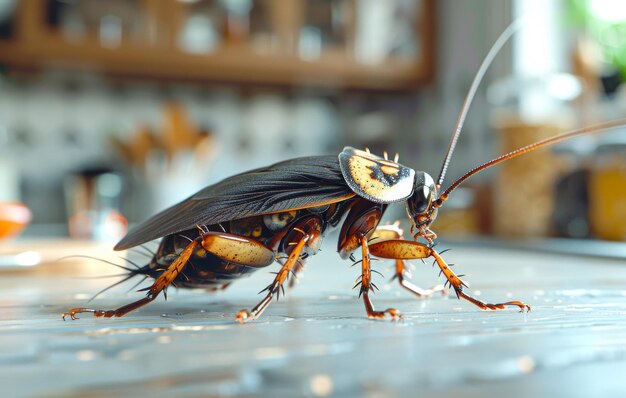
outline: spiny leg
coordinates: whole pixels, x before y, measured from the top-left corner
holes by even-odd
[[[147,294],[144,298],[113,310],[104,310],[85,308],[75,308],[71,309],[67,312],[62,314],[63,321],[68,315],[73,320],[79,319],[75,314],[86,313],[92,313],[96,317],[120,317],[151,302],[174,281],[183,269],[199,242],[196,239],[188,244],[178,257],[155,281],[151,287],[142,290],[147,290]]]
[[[383,311],[376,311],[369,297],[369,294],[375,287],[371,280],[371,261],[368,246],[368,240],[364,235],[361,239],[362,257],[361,266],[362,264],[362,271],[359,283],[361,284],[360,295],[363,299],[368,317],[380,319],[385,317],[386,314],[389,314],[393,320],[402,318],[401,312],[394,308],[388,308]]]
[[[395,259],[395,271],[393,279],[397,279],[401,287],[421,298],[430,296],[436,292],[441,292],[445,295],[445,287],[439,284],[428,289],[421,288],[412,283],[408,279],[408,273],[405,260],[400,259]],[[397,220],[394,224],[378,226],[370,238],[370,242],[375,242],[370,244],[370,248],[378,242],[385,240],[403,240],[403,230],[399,227],[399,223]]]
[[[387,241],[377,242],[370,245],[370,250],[373,255],[380,258],[401,259],[421,259],[429,257],[433,257],[450,285],[455,291],[459,299],[463,298],[484,310],[489,309],[493,310],[505,308],[507,306],[517,306],[523,311],[525,310],[530,311],[530,306],[520,301],[511,301],[503,303],[492,304],[483,302],[463,292],[463,287],[468,287],[450,268],[440,256],[432,247],[418,242],[402,240],[385,240]]]
[[[203,231],[200,227],[200,238],[190,242],[171,265],[160,274],[151,287],[142,290],[148,292],[145,298],[113,310],[100,310],[85,308],[75,308],[63,314],[63,320],[67,316],[77,320],[76,314],[90,312],[97,317],[120,317],[156,299],[160,292],[166,290],[179,275],[193,254],[205,251],[213,254],[222,260],[251,267],[260,268],[270,265],[274,260],[274,252],[264,245],[248,237],[222,232]]]
[[[240,235],[221,232],[204,232],[201,234],[202,242],[202,248],[212,254],[225,261],[256,268],[262,268],[272,264],[275,260],[275,253],[269,248],[263,244],[251,238]]]
[[[435,250],[432,250],[432,255],[448,282],[454,289],[456,294],[459,299],[463,298],[473,304],[484,310],[492,310],[503,309],[508,306],[515,306],[519,307],[521,312],[525,310],[529,312],[532,308],[527,304],[517,300],[493,304],[484,302],[463,292],[463,287],[468,287],[450,268]]]
[[[285,281],[296,265],[299,263],[303,248],[312,236],[303,232],[303,236],[299,239],[297,243],[293,248],[287,259],[278,272],[273,282],[265,289],[260,292],[267,290],[268,291],[267,295],[254,307],[250,310],[244,309],[239,311],[236,316],[236,320],[243,324],[244,323],[251,320],[257,319],[270,304],[275,293],[278,297]]]
[[[299,282],[299,276],[303,273],[306,268],[305,263],[305,256],[301,256],[294,266],[291,272],[291,275],[289,279],[288,288],[293,289]],[[276,259],[279,264],[283,265],[284,261],[288,259],[288,255],[283,257],[277,257]]]
[[[289,287],[290,289],[295,287],[299,280],[298,276],[302,274],[304,272],[305,268],[305,261],[302,257],[296,263],[291,273],[291,277],[289,281]]]
[[[395,273],[394,277],[398,280],[400,286],[417,296],[421,298],[428,297],[432,296],[435,292],[442,292],[445,296],[445,287],[440,284],[428,289],[421,288],[415,285],[406,279],[406,264],[404,260],[400,259],[396,259]]]

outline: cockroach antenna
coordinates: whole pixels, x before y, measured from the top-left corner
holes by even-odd
[[[526,23],[526,18],[520,18],[511,23],[501,34],[488,53],[475,76],[461,109],[452,138],[449,145],[436,185],[437,189],[440,193],[438,198],[433,203],[433,207],[437,208],[442,206],[443,202],[448,199],[451,192],[472,176],[492,166],[513,158],[533,151],[537,149],[555,144],[575,137],[602,132],[613,129],[626,126],[626,119],[619,119],[566,132],[528,145],[502,155],[470,170],[451,184],[443,192],[441,189],[449,164],[471,104],[479,86],[488,68],[499,51],[512,35]]]
[[[447,170],[464,124],[467,115],[472,102],[476,94],[478,88],[485,75],[488,68],[501,49],[516,31],[524,25],[526,19],[520,18],[512,22],[500,35],[487,54],[475,76],[465,99],[457,120],[453,135],[450,142],[436,183],[437,189],[440,189],[446,176]]]
[[[551,145],[576,137],[595,133],[604,132],[609,130],[626,126],[626,118],[624,118],[574,130],[530,144],[526,146],[502,155],[492,160],[474,168],[455,181],[444,191],[441,194],[435,205],[437,207],[441,206],[441,203],[446,200],[451,192],[467,179],[485,169],[510,159],[530,152],[543,147]]]

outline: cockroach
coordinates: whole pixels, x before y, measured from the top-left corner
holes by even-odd
[[[126,250],[162,237],[156,252],[148,264],[132,271],[130,276],[143,275],[155,279],[142,299],[112,310],[74,308],[63,314],[77,320],[77,313],[92,313],[97,317],[120,317],[154,300],[170,286],[215,289],[225,288],[238,278],[277,262],[281,266],[272,282],[263,290],[268,292],[254,308],[239,311],[234,318],[242,323],[258,318],[274,298],[278,298],[288,277],[297,274],[308,259],[319,251],[322,239],[330,229],[340,228],[337,250],[342,259],[354,258],[353,253],[360,250],[361,275],[356,285],[363,300],[368,317],[398,319],[402,314],[395,308],[376,310],[369,296],[373,291],[371,258],[395,259],[395,277],[402,287],[419,296],[433,291],[422,290],[407,281],[405,260],[432,258],[459,299],[464,299],[484,310],[496,310],[511,306],[529,312],[530,306],[518,300],[492,304],[474,298],[463,289],[468,286],[454,272],[435,249],[436,234],[431,228],[438,211],[457,187],[474,175],[488,168],[513,158],[581,135],[598,132],[625,125],[625,120],[614,121],[557,135],[504,154],[469,171],[443,190],[442,185],[467,113],[480,81],[495,55],[517,27],[513,23],[502,34],[490,50],[476,75],[465,100],[443,163],[436,182],[427,172],[416,171],[393,160],[347,146],[338,156],[316,156],[297,158],[236,175],[209,186],[183,201],[161,212],[134,228],[115,246],[114,250]],[[378,225],[389,204],[403,201],[411,224],[412,240],[405,240],[398,229]]]

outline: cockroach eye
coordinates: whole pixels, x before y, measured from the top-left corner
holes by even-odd
[[[407,210],[411,218],[415,219],[419,215],[426,213],[429,209],[436,196],[436,189],[434,180],[429,174],[419,171],[416,174],[414,189],[412,196],[406,201]]]

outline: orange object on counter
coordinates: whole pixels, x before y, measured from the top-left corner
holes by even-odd
[[[603,156],[602,159],[598,159],[590,174],[589,189],[589,214],[591,230],[595,236],[601,239],[626,241],[626,161],[623,155],[617,152],[612,156]]]
[[[0,239],[2,239],[18,235],[28,224],[32,218],[32,214],[28,207],[21,203],[17,202],[8,202],[6,203],[0,203]]]

